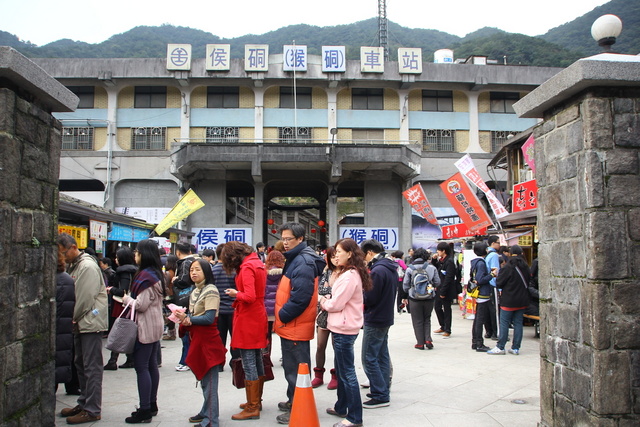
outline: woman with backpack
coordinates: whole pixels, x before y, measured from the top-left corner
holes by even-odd
[[[478,352],[488,352],[490,348],[484,345],[483,330],[483,326],[490,316],[490,300],[492,293],[492,288],[491,281],[493,277],[490,273],[484,258],[487,256],[488,245],[483,242],[477,242],[474,247],[474,253],[479,257],[471,260],[470,275],[470,280],[467,291],[473,290],[469,288],[480,288],[476,300],[476,312],[473,323],[472,330],[472,349]]]
[[[429,253],[423,248],[414,249],[414,252],[410,264],[407,268],[404,278],[403,287],[404,292],[408,292],[408,301],[403,299],[403,303],[408,303],[417,344],[413,347],[420,350],[429,349],[433,349],[433,341],[431,337],[431,316],[434,306],[434,299],[436,295],[435,289],[440,285],[440,279],[436,268],[428,262],[430,258]],[[419,279],[421,281],[428,280],[427,288],[431,287],[431,291],[430,295],[424,295],[416,289]]]

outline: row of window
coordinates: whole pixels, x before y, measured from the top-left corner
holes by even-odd
[[[131,150],[166,150],[167,127],[139,127],[131,129]],[[456,152],[456,131],[449,129],[422,129],[422,143],[424,151],[441,152]],[[62,150],[94,150],[94,127],[64,127],[62,134]],[[207,127],[205,133],[205,143],[239,143],[239,127],[227,126],[216,126],[214,127]],[[283,143],[297,142],[309,144],[312,140],[312,128],[306,127],[278,127],[278,142]],[[352,129],[352,140],[355,142],[384,143],[384,129]],[[491,152],[498,152],[510,136],[517,132],[501,131],[491,131]]]
[[[163,86],[135,86],[134,95],[134,108],[166,108],[167,88]],[[207,108],[239,108],[240,93],[240,87],[222,87],[208,86],[207,91]],[[384,89],[351,88],[353,110],[384,110]],[[293,87],[280,87],[280,108],[312,109],[312,87],[297,87],[295,97]],[[422,111],[447,112],[453,112],[453,91],[441,90],[422,90]],[[519,100],[519,94],[512,92],[490,92],[490,104],[492,113],[514,113],[513,104]],[[79,97],[80,101],[78,108],[94,108],[94,86],[69,86],[70,90]]]

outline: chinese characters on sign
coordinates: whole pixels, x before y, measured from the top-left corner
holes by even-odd
[[[459,171],[463,174],[484,193],[496,217],[497,218],[501,218],[509,214],[508,213],[501,202],[497,198],[495,194],[490,190],[475,167],[472,158],[467,154],[458,160],[455,164]]]
[[[521,148],[523,155],[525,161],[533,172],[535,177],[536,170],[535,159],[534,152],[535,154],[535,140],[532,134],[522,146]]]
[[[340,238],[350,238],[354,240],[359,244],[368,239],[374,239],[380,242],[384,246],[385,250],[395,250],[399,249],[398,234],[398,228],[394,228],[382,227],[378,228],[374,227],[340,227]]]
[[[360,52],[361,71],[364,73],[384,73],[384,47],[361,47]]]
[[[537,208],[537,195],[538,189],[536,180],[532,180],[514,185],[513,190],[513,213]]]
[[[230,70],[230,44],[206,44],[206,71],[226,71]]]
[[[435,225],[439,225],[436,217],[420,184],[420,182],[402,193],[405,198],[410,204],[412,208],[430,223]]]
[[[460,223],[451,225],[442,226],[442,239],[453,239],[458,238],[473,237],[476,235],[485,235],[487,228],[482,228],[477,230],[473,232],[463,223]]]
[[[90,220],[90,238],[94,240],[107,240],[108,230],[108,223],[94,220]]]
[[[399,73],[404,74],[422,74],[422,52],[420,48],[398,48],[398,59]]]
[[[283,48],[283,71],[307,71],[307,46],[285,45]]]
[[[471,231],[475,233],[482,228],[491,225],[492,223],[487,214],[481,205],[477,197],[465,181],[461,173],[457,173],[439,185],[452,206],[456,211],[463,222]]]
[[[345,46],[322,46],[322,72],[346,72],[346,50]]]
[[[190,44],[167,44],[167,70],[181,71],[186,71],[190,70],[191,66],[191,54],[192,48]]]
[[[245,62],[245,71],[261,71],[265,72],[268,71],[268,65],[269,45],[245,45],[245,54],[244,58]]]
[[[195,233],[193,243],[199,252],[205,249],[211,249],[215,250],[218,245],[222,243],[226,243],[230,241],[239,241],[251,245],[252,237],[252,228],[192,228],[191,231]]]
[[[58,233],[66,233],[72,236],[76,241],[78,249],[83,249],[87,247],[88,243],[88,232],[87,228],[71,226],[63,225],[58,225]]]

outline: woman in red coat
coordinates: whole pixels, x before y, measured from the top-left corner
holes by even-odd
[[[264,302],[266,283],[266,273],[264,265],[250,246],[240,242],[233,241],[225,244],[220,257],[223,265],[228,274],[236,272],[236,289],[226,289],[226,294],[236,299],[232,304],[234,308],[233,329],[231,347],[240,350],[245,377],[245,387],[247,402],[240,407],[244,410],[231,418],[235,420],[259,419],[263,385],[265,380],[264,367],[262,361],[262,349],[267,346],[267,315]]]

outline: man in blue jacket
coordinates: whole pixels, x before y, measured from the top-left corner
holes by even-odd
[[[362,242],[360,246],[365,255],[365,259],[368,263],[373,286],[371,290],[364,292],[364,325],[362,349],[362,362],[364,370],[369,380],[370,390],[369,396],[370,400],[363,402],[363,407],[371,409],[388,406],[390,401],[391,362],[388,347],[388,332],[390,327],[394,322],[395,294],[398,282],[397,265],[393,260],[386,258],[383,245],[378,241],[371,239]]]

